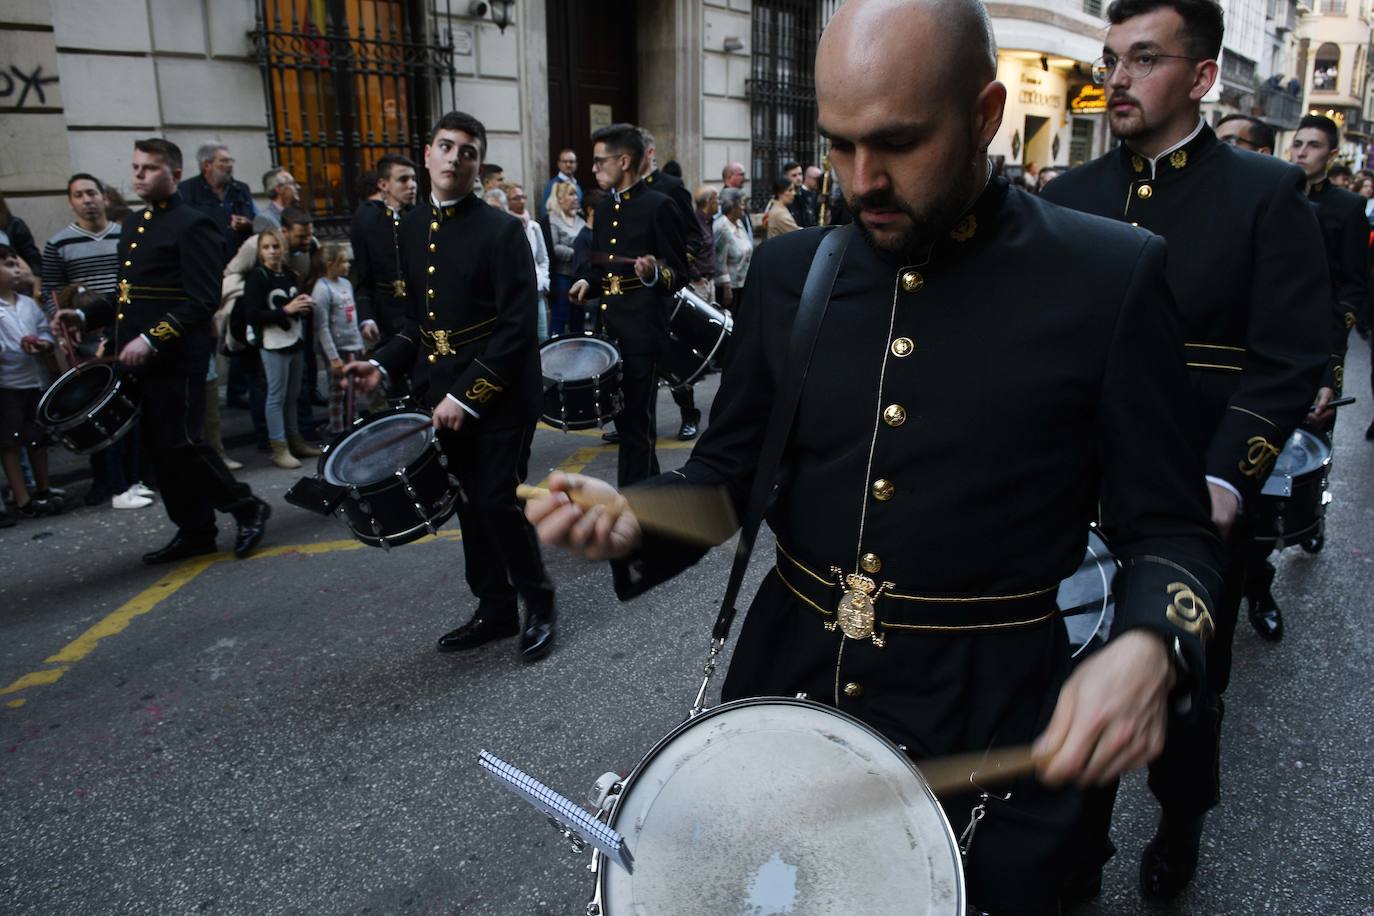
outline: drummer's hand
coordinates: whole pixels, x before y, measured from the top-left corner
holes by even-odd
[[[635,259],[634,268],[636,274],[646,285],[655,282],[657,275],[658,263],[655,257],[651,255],[644,255]]]
[[[555,472],[548,480],[549,495],[526,502],[525,517],[535,526],[541,542],[547,545],[562,547],[587,559],[596,561],[624,558],[639,548],[642,538],[639,523],[616,489],[606,482],[588,476]],[[598,504],[587,511],[574,504],[568,495],[570,491],[577,491],[598,501],[620,503],[619,511]]]
[[[1319,426],[1327,422],[1334,417],[1335,411],[1326,407],[1335,396],[1335,391],[1330,387],[1321,387],[1316,399],[1305,419],[1305,423],[1310,426]]]
[[[54,314],[49,324],[53,334],[60,337],[63,333],[64,326],[73,341],[80,343],[83,331],[81,313],[74,309],[58,309]]]
[[[356,360],[349,362],[342,367],[340,387],[346,388],[350,380],[359,392],[365,394],[369,393],[376,389],[382,382],[382,375],[380,370],[369,361],[360,361]]]
[[[362,322],[360,328],[362,336],[367,344],[375,344],[379,342],[381,338],[380,331],[376,321],[369,319]]]
[[[731,287],[727,284],[722,286],[721,301],[721,306],[728,308],[732,306],[733,302],[733,292]]]
[[[152,346],[140,335],[131,339],[122,349],[119,355],[119,362],[130,367],[136,367],[145,364],[154,352]]]
[[[446,395],[433,410],[433,424],[436,429],[447,429],[455,432],[459,430],[468,416],[467,412],[452,398]]]
[[[1239,513],[1239,501],[1235,494],[1226,488],[1209,481],[1208,486],[1211,502],[1211,508],[1212,520],[1223,540],[1227,540]]]
[[[591,285],[585,280],[579,279],[570,287],[569,294],[569,299],[573,302],[580,304],[585,303]]]
[[[1164,640],[1157,634],[1139,628],[1112,640],[1080,665],[1063,686],[1049,725],[1033,746],[1040,781],[1052,786],[1073,783],[1079,786],[1102,785],[1158,757],[1164,747],[1167,719],[1167,698],[1176,678]]]

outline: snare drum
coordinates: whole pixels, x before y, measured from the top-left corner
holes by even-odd
[[[964,916],[965,888],[958,844],[945,815],[918,770],[899,748],[862,722],[836,710],[796,699],[752,699],[724,704],[685,722],[657,744],[621,785],[608,823],[624,835],[635,861],[632,875],[599,859],[597,891],[587,913],[608,916],[643,914],[698,916],[747,913],[822,916],[845,913],[867,916]]]
[[[622,364],[619,351],[610,340],[589,333],[558,335],[540,346],[540,360],[544,386],[543,421],[562,430],[587,429],[605,424],[619,412],[622,404]]]
[[[1090,530],[1083,563],[1075,573],[1060,584],[1057,597],[1058,608],[1066,626],[1073,658],[1105,645],[1114,617],[1114,601],[1112,587],[1119,565],[1106,544],[1096,530]]]
[[[676,294],[672,311],[669,318],[669,347],[660,372],[672,387],[690,385],[705,373],[733,330],[733,318],[713,305],[685,286]]]
[[[1254,540],[1272,543],[1280,550],[1285,546],[1322,533],[1325,509],[1329,496],[1327,492],[1327,478],[1333,450],[1327,441],[1306,429],[1296,429],[1287,441],[1261,491],[1261,495],[1248,508]]]
[[[337,508],[356,538],[367,545],[388,548],[413,541],[427,534],[433,534],[455,512],[458,495],[458,482],[447,472],[447,459],[439,446],[430,414],[409,410],[399,410],[375,414],[359,421],[325,448],[318,461],[318,477],[327,484],[347,491]]]
[[[36,424],[72,451],[84,455],[101,449],[117,441],[133,427],[140,414],[141,384],[139,379],[116,364],[101,362],[89,362],[67,370],[49,387],[40,400],[36,412]]]

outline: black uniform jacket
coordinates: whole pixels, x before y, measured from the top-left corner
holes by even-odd
[[[696,216],[695,203],[692,193],[686,187],[681,179],[656,169],[644,178],[645,184],[652,190],[669,197],[673,202],[682,222],[685,251],[684,264],[690,266],[700,252],[705,242],[700,223]]]
[[[990,739],[1000,711],[1025,701],[1045,717],[1064,667],[1048,662],[1068,644],[1053,612],[1057,584],[1079,566],[1099,494],[1121,524],[1113,546],[1125,565],[1115,584],[1118,604],[1114,634],[1145,626],[1178,645],[1199,666],[1210,621],[1207,595],[1217,587],[1215,539],[1200,458],[1188,444],[1182,405],[1190,401],[1173,307],[1164,279],[1165,243],[1146,232],[1045,204],[996,178],[951,235],[936,242],[926,262],[903,265],[855,237],[844,257],[806,381],[768,522],[778,540],[778,557],[744,624],[726,685],[726,696],[805,693],[855,712],[905,742],[936,754]],[[711,421],[684,468],[648,483],[725,484],[742,515],[780,380],[804,277],[825,230],[811,228],[771,240],[756,251]],[[887,645],[876,646],[823,629],[834,617],[833,567],[890,584],[873,606]],[[613,565],[618,595],[625,600],[680,572],[700,557],[700,549],[650,536],[637,556]],[[1004,743],[1033,737],[1034,727],[1025,723],[1019,734],[998,733]]]
[[[1131,222],[1166,238],[1169,247],[1168,280],[1181,317],[1187,363],[1202,417],[1196,440],[1205,451],[1206,473],[1231,483],[1247,501],[1257,495],[1287,437],[1304,418],[1320,386],[1330,353],[1329,293],[1324,248],[1312,209],[1304,199],[1305,178],[1298,167],[1221,143],[1204,124],[1192,141],[1152,163],[1123,146],[1052,181],[1041,194],[1045,199],[1081,211]]]
[[[405,298],[396,294],[395,282],[400,276],[400,222],[403,215],[381,201],[367,200],[356,211],[350,229],[350,238],[353,251],[353,272],[352,281],[359,322],[374,321],[384,336],[391,336],[400,330],[405,318],[406,307]]]
[[[1365,199],[1359,195],[1332,185],[1326,179],[1309,189],[1307,198],[1315,205],[1327,252],[1333,313],[1331,358],[1332,368],[1326,384],[1339,390],[1343,379],[1343,365],[1349,330],[1353,326],[1367,296],[1367,262],[1369,247],[1370,224],[1365,214]]]
[[[542,396],[536,320],[538,303],[534,265],[529,243],[519,220],[484,203],[473,193],[450,205],[417,205],[401,221],[402,274],[407,284],[407,312],[400,332],[379,348],[373,356],[391,375],[409,373],[415,395],[427,406],[434,406],[449,393],[473,409],[486,427],[532,424],[538,417]]]
[[[589,297],[600,295],[608,334],[617,343],[622,355],[655,356],[664,353],[668,340],[667,321],[670,296],[686,283],[685,244],[681,214],[669,197],[651,190],[643,179],[625,191],[607,196],[597,208],[593,230],[592,256],[581,277],[590,283]],[[630,258],[654,255],[659,265],[658,275],[647,286],[637,277],[632,264],[597,260],[607,255]]]
[[[115,355],[133,338],[144,334],[156,351],[145,370],[150,373],[205,373],[212,346],[211,320],[219,304],[223,238],[213,220],[184,203],[179,193],[128,215],[122,224],[119,245],[119,291],[115,297],[94,304],[86,310],[86,325],[110,328]]]

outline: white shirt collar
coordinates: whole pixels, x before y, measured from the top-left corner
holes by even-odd
[[[462,198],[446,201],[441,201],[431,192],[431,200],[434,206],[441,208],[454,206],[460,202]]]
[[[1149,163],[1151,178],[1156,178],[1156,171],[1155,167],[1158,161],[1168,156],[1182,148],[1194,140],[1206,125],[1206,121],[1200,115],[1198,123],[1191,133],[1177,143],[1152,158],[1146,157],[1138,153],[1145,162]]]

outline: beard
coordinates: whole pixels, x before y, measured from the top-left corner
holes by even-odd
[[[919,259],[934,240],[950,231],[956,224],[976,194],[977,171],[975,159],[970,148],[970,155],[959,158],[960,167],[931,199],[918,206],[889,189],[869,194],[846,196],[846,202],[865,241],[877,251],[898,256],[904,261],[913,262]],[[884,237],[877,236],[860,217],[867,210],[896,211],[903,213],[909,220],[908,227]]]
[[[1145,116],[1143,106],[1134,98],[1123,92],[1113,94],[1109,102],[1108,113],[1109,129],[1115,138],[1122,140],[1128,140],[1146,133],[1150,128]],[[1118,101],[1127,101],[1137,106],[1124,115],[1119,115],[1111,110],[1111,105]]]

